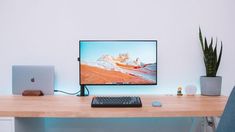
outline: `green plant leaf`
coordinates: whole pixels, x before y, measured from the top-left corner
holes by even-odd
[[[203,39],[201,31],[201,28],[199,26],[199,38],[203,52],[204,52],[204,48]]]
[[[214,53],[214,57],[215,61],[214,59],[215,63],[215,71],[217,67],[216,64],[217,66],[217,41],[215,46]]]
[[[207,75],[210,76],[215,76],[215,65],[216,67],[215,59],[217,58],[215,58],[213,50],[212,45],[210,45],[209,48],[207,56]]]
[[[213,51],[213,45],[212,47],[213,42],[213,38],[211,38],[211,42],[209,46],[209,50],[212,51]]]
[[[205,38],[205,51],[206,53],[209,49],[207,42],[206,36]]]
[[[216,67],[216,70],[217,72],[221,61],[221,59],[223,48],[223,44],[221,40],[221,46],[218,60]]]
[[[214,44],[213,43],[213,37],[211,37],[211,40],[210,45]]]

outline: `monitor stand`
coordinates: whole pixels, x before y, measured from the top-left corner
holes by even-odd
[[[85,93],[85,87],[87,86],[83,85],[80,85],[80,95],[77,96],[87,96],[89,95]]]

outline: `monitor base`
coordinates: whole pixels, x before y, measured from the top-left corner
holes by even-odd
[[[88,94],[82,95],[79,94],[75,96],[81,97],[83,97],[90,96]]]
[[[89,94],[86,94],[85,91],[85,87],[87,86],[83,85],[80,85],[80,95],[76,95],[79,96],[89,96]]]

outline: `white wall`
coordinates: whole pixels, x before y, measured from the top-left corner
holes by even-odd
[[[78,65],[76,58],[78,55],[78,40],[83,39],[156,39],[159,41],[158,48],[158,85],[150,88],[145,88],[149,94],[151,92],[160,93],[175,93],[177,85],[199,84],[199,76],[205,74],[205,70],[203,65],[201,48],[199,44],[198,35],[198,28],[200,24],[203,31],[208,37],[213,36],[217,37],[224,42],[224,52],[220,68],[218,74],[223,76],[223,94],[228,94],[234,84],[235,66],[233,59],[235,55],[234,48],[235,17],[233,5],[235,4],[233,0],[155,0],[100,0],[98,1],[84,0],[20,0],[0,0],[0,55],[1,63],[0,74],[0,94],[9,94],[11,90],[11,66],[15,64],[51,64],[56,66],[57,88],[73,91],[78,90]],[[95,88],[90,91],[93,93],[100,92],[100,88]],[[140,88],[137,93],[144,91]],[[116,87],[115,91],[120,91]]]
[[[78,64],[76,60],[78,53],[78,40],[83,39],[158,39],[158,85],[143,88],[127,87],[123,91],[118,87],[111,88],[109,87],[92,87],[90,90],[92,94],[104,94],[104,89],[107,94],[113,94],[117,93],[126,94],[130,93],[141,94],[144,90],[144,94],[155,94],[176,93],[177,86],[181,85],[194,84],[199,86],[199,77],[205,74],[204,64],[202,58],[202,53],[198,38],[198,28],[200,24],[203,31],[208,37],[213,36],[223,40],[224,46],[224,50],[221,65],[217,74],[223,76],[223,83],[222,94],[228,95],[235,83],[235,63],[234,59],[235,55],[235,36],[235,15],[234,0],[133,0],[70,0],[0,0],[0,85],[0,94],[11,94],[11,66],[15,64],[31,64],[35,65],[42,64],[48,64],[55,65],[57,88],[69,91],[76,91],[78,88]]]

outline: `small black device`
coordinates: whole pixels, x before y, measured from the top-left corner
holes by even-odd
[[[142,107],[142,105],[140,97],[123,96],[113,97],[105,97],[99,96],[101,97],[93,97],[91,104],[91,107]]]

